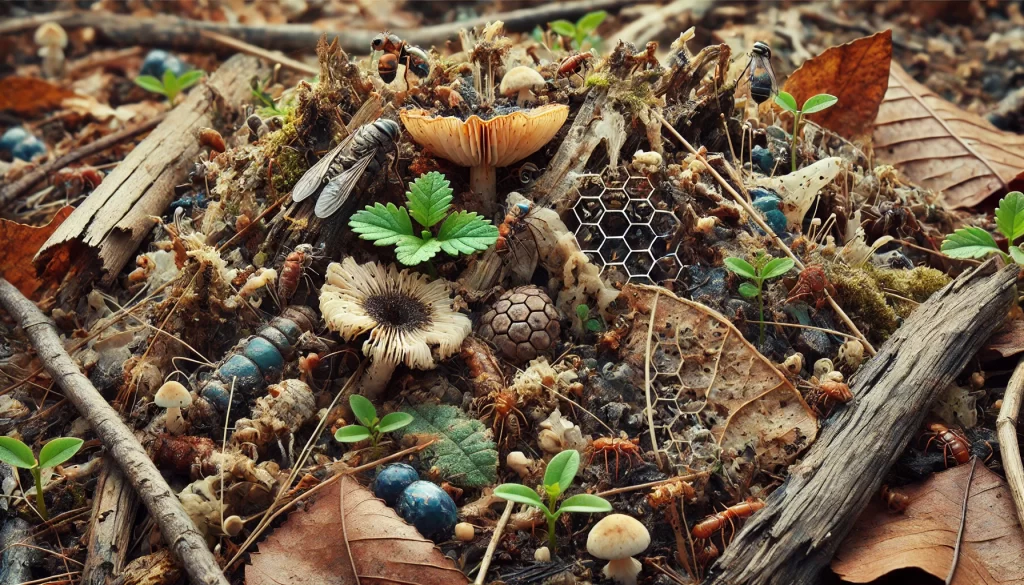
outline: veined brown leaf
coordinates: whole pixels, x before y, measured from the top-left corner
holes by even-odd
[[[247,585],[367,585],[466,585],[470,582],[439,549],[355,480],[346,476],[332,486],[326,488],[315,502],[304,510],[295,512],[259,546],[245,572]]]
[[[940,193],[946,206],[953,209],[976,206],[994,193],[1019,188],[1024,181],[1024,137],[998,130],[985,119],[963,110],[939,97],[931,90],[916,81],[894,61],[891,65],[888,89],[875,121],[874,148],[880,160],[894,165],[919,184]]]

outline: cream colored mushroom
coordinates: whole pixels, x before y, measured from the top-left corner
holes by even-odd
[[[228,536],[233,537],[238,535],[244,527],[244,521],[237,515],[231,515],[224,519],[221,527],[223,532]]]
[[[519,66],[508,71],[502,79],[499,89],[500,93],[507,97],[517,96],[516,104],[521,107],[534,98],[533,90],[541,88],[547,83],[538,71],[526,66]]]
[[[43,58],[42,71],[45,77],[56,78],[63,76],[65,58],[63,49],[67,46],[68,36],[62,27],[54,22],[47,22],[40,26],[34,34],[35,43],[40,46],[37,54]]]
[[[190,406],[192,399],[188,390],[181,384],[175,381],[168,381],[161,386],[155,395],[154,404],[167,409],[165,424],[166,431],[173,435],[181,435],[187,428],[180,409]]]
[[[598,558],[610,561],[603,571],[604,576],[622,585],[636,585],[638,575],[642,568],[641,563],[632,557],[641,553],[650,546],[650,534],[644,525],[634,518],[621,514],[610,514],[597,523],[590,531],[587,541],[587,549],[590,554]]]
[[[508,166],[536,152],[554,137],[567,119],[570,108],[563,104],[548,104],[535,108],[520,110],[486,120],[474,115],[465,120],[450,116],[445,117],[435,116],[425,109],[401,110],[400,116],[404,126],[415,141],[437,156],[470,168],[471,189],[480,196],[484,213],[490,217],[497,209],[496,180],[495,168]]]

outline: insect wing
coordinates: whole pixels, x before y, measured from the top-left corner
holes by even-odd
[[[292,190],[292,197],[293,201],[298,202],[302,201],[314,194],[322,184],[325,176],[329,170],[333,161],[338,157],[341,151],[350,141],[354,137],[354,132],[347,137],[336,147],[323,157],[319,161],[303,174]]]
[[[771,94],[775,96],[778,92],[778,85],[769,57],[757,53],[753,53],[749,66],[750,68],[750,81],[752,86],[756,77],[767,74],[770,81],[771,87]]]
[[[371,151],[333,179],[324,187],[318,199],[314,210],[317,217],[322,219],[327,218],[334,214],[347,200],[359,180],[376,153]]]

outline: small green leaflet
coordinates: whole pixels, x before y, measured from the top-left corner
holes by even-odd
[[[35,467],[36,463],[35,457],[31,449],[25,443],[11,437],[0,436],[0,460],[13,466],[28,469]]]
[[[410,185],[410,191],[406,193],[408,200],[407,205],[412,218],[425,227],[431,227],[444,219],[448,211],[452,198],[453,191],[450,187],[450,182],[439,172],[433,171],[420,177]]]
[[[164,87],[161,81],[155,77],[147,75],[141,75],[134,79],[135,84],[150,92],[165,95]]]
[[[581,17],[577,22],[575,26],[577,33],[585,36],[595,31],[606,18],[607,16],[607,12],[603,10],[600,11],[590,12]]]
[[[1018,246],[1014,245],[1009,247],[1009,252],[1011,257],[1016,264],[1024,265],[1024,251]]]
[[[384,206],[380,202],[357,212],[351,217],[349,224],[355,233],[359,234],[361,239],[373,241],[375,245],[382,246],[403,243],[409,239],[420,240],[414,234],[413,227],[408,212],[404,207],[400,208],[391,203]]]
[[[361,395],[352,394],[349,401],[351,409],[359,422],[368,427],[372,426],[376,421],[377,416],[375,408],[371,401]]]
[[[48,468],[54,467],[63,463],[70,459],[77,453],[84,443],[82,439],[71,437],[61,437],[52,440],[45,444],[40,451],[39,460],[39,467]]]
[[[995,213],[997,226],[999,230],[1008,240],[1011,243],[1024,234],[1024,194],[1018,191],[1015,191],[1008,194],[1004,198],[1000,200],[999,205]]]
[[[576,37],[576,27],[572,22],[565,20],[557,20],[548,23],[549,28],[556,33],[562,36]]]
[[[368,428],[358,425],[348,425],[337,430],[335,434],[335,439],[340,442],[347,443],[354,443],[370,438],[370,433]]]
[[[794,113],[798,112],[799,108],[794,97],[790,94],[784,91],[779,91],[774,100],[776,104],[788,111]]]
[[[566,499],[558,510],[559,513],[569,512],[570,513],[594,513],[607,512],[612,510],[612,505],[605,499],[595,495],[587,494],[577,494]]]
[[[400,263],[411,266],[430,260],[442,249],[442,242],[435,238],[423,239],[413,236],[398,244],[396,248],[396,257]]]
[[[744,297],[748,299],[752,299],[757,297],[759,293],[759,289],[754,285],[748,282],[743,282],[745,283],[741,283],[738,289],[739,293]]]
[[[789,258],[776,258],[767,263],[762,270],[760,276],[762,280],[765,280],[784,275],[793,268],[795,264],[793,260]]]
[[[737,257],[729,257],[724,259],[724,264],[727,269],[734,273],[747,278],[753,279],[757,279],[758,277],[757,273],[753,266],[744,260]]]
[[[468,254],[486,249],[495,243],[499,233],[497,227],[493,225],[474,212],[461,211],[448,216],[440,228],[437,239],[441,242],[441,248],[454,257],[459,253]]]
[[[819,94],[807,99],[802,108],[802,113],[806,115],[820,112],[834,105],[838,102],[838,98],[829,94]]]
[[[992,236],[986,231],[977,227],[967,227],[956,230],[953,234],[948,235],[941,247],[941,251],[951,258],[980,258],[994,252],[1001,252]]]

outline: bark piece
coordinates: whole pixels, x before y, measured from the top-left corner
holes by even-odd
[[[1018,269],[1014,264],[997,272],[994,259],[961,276],[927,300],[856,375],[852,389],[855,398],[829,419],[803,461],[791,466],[789,479],[766,499],[766,507],[749,520],[709,574],[709,585],[790,584],[814,584],[870,499],[876,496],[884,477],[916,433],[938,392],[946,388],[1002,321],[1016,298],[1015,286]]]
[[[131,531],[134,521],[138,503],[138,499],[122,472],[108,456],[105,467],[96,486],[87,547],[88,555],[82,571],[81,585],[106,585],[109,579],[119,576],[123,571],[131,537]]]

